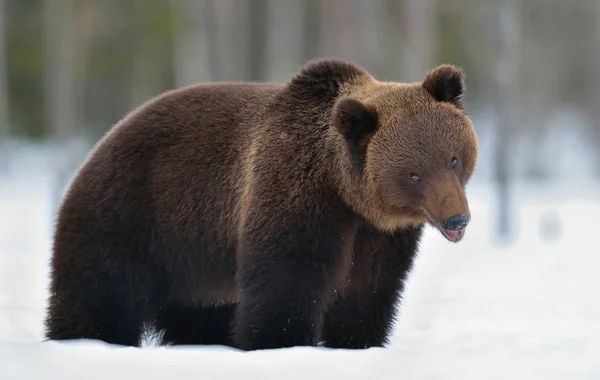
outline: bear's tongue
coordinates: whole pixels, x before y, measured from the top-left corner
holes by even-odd
[[[452,242],[457,242],[461,240],[464,234],[464,230],[452,231],[447,230],[440,228],[440,230],[443,236],[448,240]]]

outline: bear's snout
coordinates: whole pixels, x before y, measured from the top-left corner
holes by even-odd
[[[452,231],[456,231],[464,229],[468,225],[469,221],[468,215],[464,214],[458,214],[444,220],[442,225],[445,230]]]
[[[452,242],[458,242],[463,238],[466,228],[470,221],[471,217],[468,202],[461,184],[452,172],[448,172],[437,181],[430,183],[425,193],[425,209],[432,224],[437,227],[445,238]]]

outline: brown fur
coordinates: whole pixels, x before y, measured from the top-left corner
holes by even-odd
[[[474,171],[477,151],[476,136],[460,102],[465,88],[462,71],[446,64],[428,74],[422,84],[382,83],[352,63],[335,60],[321,60],[309,63],[287,84],[208,84],[192,86],[163,94],[131,113],[102,139],[75,177],[59,211],[52,261],[51,296],[46,324],[49,339],[92,338],[125,345],[138,345],[141,328],[150,323],[164,332],[164,344],[228,344],[244,349],[313,345],[324,339],[326,346],[359,348],[386,344],[398,297],[412,263],[425,221],[439,225],[446,217],[469,211],[463,188]],[[409,173],[418,172],[423,180],[412,184]],[[450,170],[450,159],[458,156],[460,165]]]

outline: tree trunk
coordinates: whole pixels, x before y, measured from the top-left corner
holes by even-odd
[[[385,0],[382,18],[383,28],[383,37],[382,42],[386,49],[384,56],[384,61],[383,74],[386,79],[397,81],[404,81],[408,78],[405,77],[406,70],[404,70],[405,62],[404,58],[407,53],[405,38],[397,38],[403,35],[402,21],[404,16],[403,4],[395,0]]]
[[[592,65],[590,69],[590,77],[592,81],[592,93],[593,105],[591,106],[592,114],[592,134],[596,147],[600,146],[600,77],[597,73],[597,63],[600,62],[600,2],[596,0],[593,4],[593,10],[595,17],[595,40],[594,57],[590,61]],[[595,165],[594,169],[597,176],[600,177],[600,150],[596,150],[595,159]]]
[[[0,0],[0,169],[9,163],[8,162],[10,156],[9,147],[10,132],[9,109],[9,97],[6,62],[5,37],[5,8],[5,0]]]
[[[217,41],[218,33],[218,24],[216,19],[217,15],[217,6],[214,1],[207,0],[205,11],[203,15],[203,21],[205,22],[208,41],[208,64],[211,80],[216,81],[222,80],[224,76],[220,61],[221,61],[221,49],[218,39]]]
[[[211,46],[211,57],[213,60],[211,64],[211,69],[218,73],[217,81],[243,81],[248,80],[248,69],[249,65],[248,58],[249,47],[247,42],[248,24],[247,14],[251,5],[247,1],[225,0],[209,1],[212,9],[209,26]]]
[[[307,17],[304,16],[306,4],[313,1],[290,0],[288,1],[274,0],[269,0],[267,5],[268,9],[267,16],[268,32],[266,38],[266,49],[265,72],[263,72],[263,78],[268,81],[280,82],[287,81],[294,69],[304,62],[306,58],[303,51],[305,42],[305,31],[304,24]],[[314,13],[311,18],[316,21]],[[275,18],[270,16],[275,14]]]
[[[158,94],[161,90],[156,73],[156,67],[149,59],[149,52],[153,51],[153,46],[154,42],[152,38],[148,33],[145,17],[144,10],[147,4],[146,0],[133,0],[132,4],[133,18],[133,34],[134,32],[132,55],[131,53],[132,65],[131,80],[129,88],[129,109],[134,109]]]
[[[498,9],[497,20],[499,43],[498,56],[496,70],[497,98],[495,103],[497,107],[497,130],[495,164],[495,174],[497,183],[498,203],[497,237],[502,240],[510,237],[510,213],[511,208],[510,195],[510,185],[511,165],[510,158],[513,145],[513,137],[515,121],[513,117],[515,96],[514,88],[517,71],[517,63],[515,58],[518,52],[518,17],[513,0],[497,0]]]
[[[305,61],[317,58],[321,53],[321,47],[320,43],[321,37],[321,4],[319,0],[304,0],[304,40],[301,46],[302,52],[302,60]]]
[[[265,70],[265,63],[267,54],[268,16],[268,5],[267,0],[251,0],[249,6],[249,43],[248,76],[250,81],[264,81],[267,76]]]
[[[75,95],[74,70],[74,34],[72,18],[72,0],[54,0],[44,2],[45,24],[44,42],[45,50],[45,96],[46,112],[52,136],[60,141],[66,138],[75,128]]]
[[[175,87],[181,87],[197,83],[213,81],[210,70],[210,60],[209,43],[206,19],[206,12],[210,11],[207,0],[171,0],[170,3],[173,20],[171,23],[173,28],[173,66]]]
[[[406,68],[406,80],[413,81],[420,81],[424,76],[425,72],[431,69],[435,62],[436,48],[435,44],[436,28],[435,16],[436,0],[406,0],[404,12],[404,22],[406,26],[406,50],[405,54]]]
[[[54,181],[52,199],[52,211],[56,211],[76,161],[73,145],[69,143],[73,136],[77,124],[76,89],[75,77],[76,73],[75,54],[75,36],[73,22],[73,0],[54,0],[44,2],[44,43],[45,65],[45,95],[46,115],[50,132],[50,140],[54,143],[56,150],[51,162]]]
[[[10,133],[9,118],[9,97],[6,62],[5,37],[6,33],[5,22],[5,0],[0,0],[0,139],[8,138]]]

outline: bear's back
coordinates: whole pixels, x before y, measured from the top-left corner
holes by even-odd
[[[73,239],[82,242],[88,239],[74,238],[68,234],[90,234],[88,244],[94,244],[92,235],[110,239],[132,258],[154,263],[161,267],[167,266],[181,277],[181,289],[171,292],[188,298],[190,289],[185,278],[201,278],[232,278],[235,267],[235,213],[244,152],[247,148],[255,116],[261,112],[271,97],[279,93],[281,86],[258,84],[203,84],[168,92],[148,102],[129,114],[100,141],[74,179],[60,210],[55,254],[62,255],[81,248],[61,245]],[[220,262],[217,268],[206,264],[213,261]],[[226,259],[216,259],[213,255],[227,255]]]

